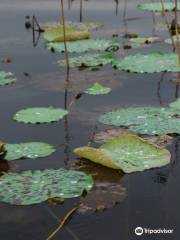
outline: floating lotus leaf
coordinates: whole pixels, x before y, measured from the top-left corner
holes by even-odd
[[[159,119],[156,118],[152,119],[148,119],[143,123],[132,126],[130,126],[130,130],[135,132],[137,133],[151,135],[160,135],[167,134],[176,133],[180,134],[180,118]]]
[[[73,58],[69,58],[69,63],[71,67],[83,67],[81,68],[89,67],[93,67],[102,66],[107,64],[111,64],[114,59],[114,55],[110,53],[106,54],[91,54],[83,56],[75,57]],[[64,60],[59,60],[58,63],[61,66],[66,66],[66,61]]]
[[[150,144],[137,136],[129,134],[113,138],[103,145],[98,149],[90,147],[83,147],[77,148],[73,151],[80,157],[85,158],[110,168],[123,170],[125,173],[129,173],[139,171],[143,171],[147,169],[164,166],[170,163],[170,158],[171,156],[168,150],[158,147],[154,145]]]
[[[17,112],[14,116],[14,120],[18,121],[19,122],[36,124],[37,123],[48,123],[57,121],[61,119],[66,115],[68,114],[68,111],[60,108],[48,107],[47,108],[43,107],[38,107],[40,108],[35,107],[33,108],[31,108],[23,109]]]
[[[158,22],[154,24],[154,29],[157,31],[168,31],[168,29],[167,25],[163,22]]]
[[[114,49],[116,50],[119,48],[120,44],[115,41],[111,40],[99,39],[89,39],[85,40],[81,40],[69,42],[67,42],[67,46],[68,52],[73,53],[88,52],[86,51],[97,50],[102,51]],[[50,43],[52,42],[48,43],[47,42],[46,47],[50,50],[55,50],[53,51],[63,52],[65,51],[64,47],[64,43]]]
[[[150,120],[155,118],[158,119],[167,119],[176,114],[175,111],[170,109],[170,108],[150,107],[138,107],[136,108],[132,108],[122,109],[106,113],[99,118],[99,122],[110,125],[119,126],[128,126],[136,124],[140,124],[144,123],[145,124],[147,120]]]
[[[113,65],[117,68],[121,70],[125,70],[130,72],[141,73],[145,73],[164,72],[180,72],[180,68],[178,62],[178,58],[177,54],[173,53],[164,53],[166,54],[160,53],[152,53],[145,55],[141,54],[131,55],[126,57],[122,60],[116,60]]]
[[[44,38],[50,42],[64,42],[64,38],[63,27],[59,25],[60,26],[54,26],[46,28],[45,27]],[[88,30],[78,31],[74,29],[69,27],[70,28],[66,28],[66,41],[74,41],[79,40],[86,39],[90,37],[90,34]]]
[[[103,183],[98,182],[97,184],[96,182],[91,192],[88,193],[85,197],[80,200],[80,204],[78,209],[78,213],[83,213],[81,214],[90,213],[97,211],[106,209],[111,208],[116,204],[123,201],[126,197],[126,190],[121,184],[117,183]]]
[[[16,82],[16,78],[14,76],[11,72],[8,72],[0,71],[0,86],[6,85]]]
[[[47,169],[42,171],[38,170],[32,171],[25,171],[21,173],[9,173],[4,175],[0,177],[0,183],[1,187],[0,194],[0,201],[8,203],[15,205],[27,205],[36,204],[45,201],[50,198],[58,197],[67,198],[71,198],[80,196],[84,190],[89,191],[91,190],[93,183],[92,177],[85,174],[85,173],[77,171],[70,171],[63,169],[56,169],[58,170],[51,169]]]
[[[162,3],[160,2],[156,2],[152,3],[148,3],[140,4],[137,6],[142,10],[150,11],[159,12],[163,11]],[[175,7],[175,3],[171,2],[164,2],[164,10],[167,11],[173,11]],[[180,10],[180,5],[178,2],[178,10]]]
[[[100,84],[96,82],[97,83],[95,83],[89,88],[85,90],[85,93],[92,95],[98,95],[109,94],[107,93],[111,92],[111,88],[105,87]]]
[[[132,38],[128,41],[135,47],[138,47],[145,44],[150,44],[156,42],[157,42],[161,39],[158,37],[138,37],[136,38]]]
[[[117,126],[128,126],[130,130],[131,131],[142,134],[153,135],[161,135],[173,133],[177,133],[180,134],[180,118],[178,117],[180,114],[178,109],[174,107],[165,108],[157,107],[146,107],[142,108],[138,107],[140,108],[132,108],[122,109],[110,112],[103,115],[99,118],[100,122],[105,124]]]
[[[34,159],[40,157],[44,157],[48,156],[54,152],[55,152],[55,150],[54,146],[51,145],[46,143],[40,142],[26,142],[28,143],[12,144],[5,144],[4,148],[6,152],[6,154],[4,157],[4,159],[11,161],[23,158],[29,158]]]

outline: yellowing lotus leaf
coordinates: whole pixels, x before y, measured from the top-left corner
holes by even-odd
[[[110,168],[123,170],[125,173],[129,173],[139,171],[143,171],[149,169],[166,165],[170,162],[170,158],[171,156],[168,150],[159,147],[151,144],[139,137],[131,134],[127,134],[122,136],[116,137],[110,140],[104,144],[98,149],[90,147],[82,147],[74,149],[74,153],[80,157],[85,158]]]

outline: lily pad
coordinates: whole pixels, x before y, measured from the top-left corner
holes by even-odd
[[[4,159],[8,160],[10,161],[19,159],[26,158],[34,159],[40,157],[45,157],[51,155],[55,150],[54,146],[51,145],[46,143],[40,142],[26,142],[28,143],[12,144],[6,144],[4,145],[4,149],[6,153],[4,157]]]
[[[23,109],[17,112],[14,116],[14,120],[15,120],[19,122],[35,124],[38,123],[48,123],[57,121],[61,119],[66,115],[68,114],[68,111],[60,108],[48,107],[47,108],[43,107],[33,107],[35,108],[31,108]]]
[[[131,55],[126,57],[122,60],[116,60],[113,64],[114,67],[121,70],[138,73],[145,73],[164,72],[180,72],[180,68],[178,62],[178,58],[177,54],[173,53],[151,53],[146,55],[140,54]]]
[[[46,28],[44,34],[43,33],[44,38],[50,42],[64,42],[64,38],[63,27],[59,25],[60,26],[57,26]],[[90,38],[90,34],[88,30],[80,31],[76,31],[75,29],[68,27],[70,28],[66,28],[66,41],[74,41],[79,40],[86,39]]]
[[[16,82],[16,79],[13,73],[9,72],[0,71],[0,86],[6,85]]]
[[[180,118],[176,118],[162,119],[155,118],[153,119],[147,119],[146,122],[132,126],[130,126],[130,130],[135,132],[137,133],[151,135],[156,135],[171,134],[175,133],[180,134]]]
[[[171,107],[167,108],[155,107],[146,107],[142,108],[138,107],[140,108],[132,108],[122,109],[110,112],[103,115],[99,118],[100,122],[105,124],[117,126],[124,126],[129,127],[129,130],[137,133],[151,135],[162,135],[167,134],[176,133],[180,134],[180,118],[178,118],[179,114],[179,111],[175,108]]]
[[[91,54],[83,56],[76,57],[70,58],[69,59],[69,63],[71,67],[80,67],[84,68],[89,67],[93,67],[102,66],[107,64],[111,64],[114,59],[114,55],[110,53],[106,54]],[[59,60],[58,63],[61,66],[66,66],[66,61],[64,60]]]
[[[111,88],[105,87],[100,84],[97,82],[95,83],[89,88],[84,91],[86,93],[92,95],[100,95],[107,94],[111,92]]]
[[[120,109],[115,111],[109,112],[101,116],[100,115],[99,122],[105,124],[117,126],[128,126],[136,124],[137,125],[144,123],[145,124],[149,119],[151,122],[151,119],[168,119],[175,115],[176,113],[173,109],[171,110],[170,108],[152,107],[136,107],[138,108],[134,108]]]
[[[86,40],[80,40],[71,42],[67,42],[67,46],[68,52],[73,53],[77,53],[91,51],[91,50],[98,51],[106,51],[114,49],[116,50],[119,49],[120,44],[116,41],[112,40],[100,39],[88,39]],[[64,47],[64,43],[50,43],[52,42],[48,43],[47,42],[46,47],[50,50],[55,50],[53,51],[63,52],[65,51]]]
[[[170,162],[170,158],[171,156],[168,150],[158,147],[154,145],[150,144],[137,136],[129,134],[113,138],[103,145],[98,149],[90,147],[82,147],[74,149],[74,153],[80,157],[85,158],[110,168],[123,170],[125,173],[129,173],[139,171],[143,171],[149,169],[166,165]]]
[[[0,183],[1,187],[0,196],[0,201],[8,203],[14,205],[28,205],[40,203],[45,201],[50,198],[58,197],[67,198],[71,198],[81,196],[84,190],[90,191],[93,185],[93,181],[91,176],[89,176],[82,172],[62,169],[56,169],[58,170],[51,169],[47,169],[42,171],[38,170],[32,171],[25,171],[21,173],[9,173],[4,175],[0,177]]]
[[[107,209],[111,208],[116,204],[123,201],[126,197],[126,190],[121,184],[117,183],[103,183],[98,182],[97,184],[96,182],[91,192],[88,193],[85,197],[80,200],[80,204],[78,209],[78,213],[84,214],[87,213],[92,213],[96,211]]]
[[[146,45],[149,44],[154,43],[160,41],[160,38],[158,37],[139,37],[135,38],[132,38],[128,41],[135,47],[139,47],[146,44]]]
[[[140,4],[138,5],[139,9],[149,11],[159,12],[163,11],[162,4],[161,2],[156,2],[152,3],[148,3]],[[171,2],[164,2],[164,10],[167,11],[173,11],[175,7],[175,3]],[[180,3],[178,3],[178,10],[180,10]]]

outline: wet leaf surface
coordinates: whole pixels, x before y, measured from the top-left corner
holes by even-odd
[[[110,53],[106,54],[90,54],[82,56],[75,57],[71,58],[69,58],[69,63],[71,67],[77,67],[84,68],[93,67],[97,67],[102,66],[107,64],[111,64],[114,59],[114,55]],[[58,63],[61,66],[66,66],[66,61],[64,60],[59,60]]]
[[[173,53],[152,53],[145,55],[141,54],[137,53],[139,54],[131,55],[126,57],[122,60],[116,60],[112,65],[118,69],[137,73],[143,73],[172,72],[179,72],[180,68],[178,64],[178,59],[177,54]]]
[[[77,197],[81,195],[84,190],[90,191],[93,185],[93,181],[91,177],[82,172],[62,169],[56,169],[58,170],[51,169],[47,169],[42,171],[38,170],[32,171],[25,171],[21,173],[9,173],[4,175],[0,177],[0,183],[1,187],[0,196],[0,201],[15,205],[28,205],[35,204],[46,201],[47,199],[56,197],[69,198]]]
[[[23,109],[17,112],[14,116],[14,120],[18,121],[19,122],[35,124],[38,123],[48,123],[57,121],[61,119],[66,115],[68,114],[68,111],[60,108],[49,107],[45,108],[41,107],[40,108],[36,107],[35,108],[31,108]]]
[[[67,46],[68,52],[73,53],[78,53],[90,51],[104,51],[111,47],[115,47],[119,48],[120,44],[116,41],[112,40],[100,39],[88,39],[86,40],[81,40],[77,41],[67,42]],[[64,43],[48,43],[47,42],[46,47],[50,50],[54,49],[54,51],[63,52],[65,51],[64,47]]]
[[[86,147],[75,148],[74,153],[78,156],[90,160],[96,163],[101,164],[107,167],[115,169],[122,169],[125,173],[129,173],[139,171],[143,171],[147,169],[164,166],[170,163],[171,156],[168,150],[158,147],[154,145],[150,144],[137,136],[135,135],[127,134],[122,136],[113,138],[103,145],[98,149],[90,147]]]
[[[5,144],[4,147],[6,153],[4,157],[5,160],[11,161],[19,159],[26,158],[34,159],[40,157],[45,157],[51,155],[54,151],[55,153],[55,147],[49,144],[41,142],[26,142],[28,143],[12,144]]]

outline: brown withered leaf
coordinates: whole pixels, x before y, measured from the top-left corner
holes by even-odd
[[[126,196],[126,190],[122,185],[118,183],[102,182],[97,182],[99,183],[95,183],[95,185],[91,192],[90,192],[83,198],[81,198],[80,203],[78,210],[78,213],[84,214],[87,213],[91,213],[96,211],[103,210],[110,208],[111,208],[116,204],[124,200]]]
[[[104,143],[111,139],[115,137],[120,136],[124,134],[132,133],[127,129],[119,127],[116,128],[106,129],[95,134],[94,137],[93,141],[97,143]],[[163,135],[159,136],[145,136],[147,137],[141,136],[141,137],[146,140],[150,143],[157,145],[161,147],[163,147],[172,143],[173,139],[173,137],[166,135]]]

